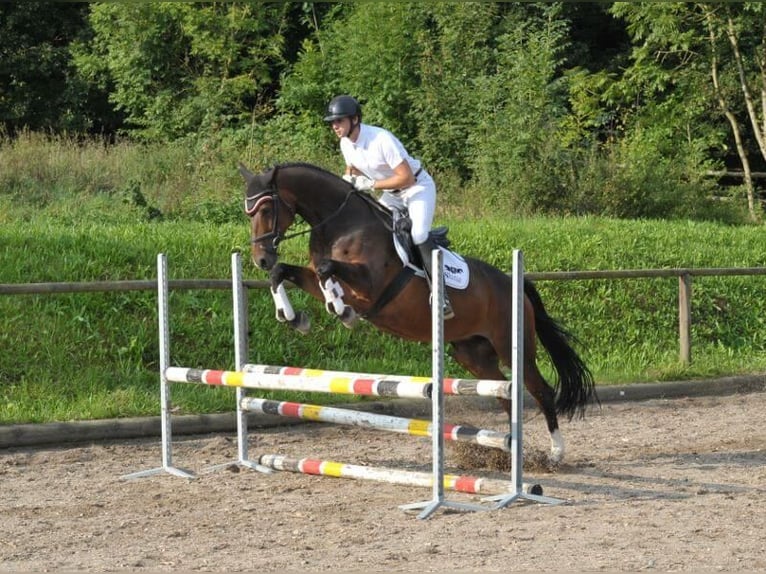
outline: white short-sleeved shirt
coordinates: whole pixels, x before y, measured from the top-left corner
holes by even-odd
[[[417,172],[421,165],[420,161],[411,157],[402,144],[391,132],[382,128],[360,123],[359,135],[356,142],[352,142],[348,137],[340,138],[340,148],[346,164],[355,168],[367,176],[375,180],[386,179],[394,175],[394,169],[404,161],[408,162],[413,173]]]

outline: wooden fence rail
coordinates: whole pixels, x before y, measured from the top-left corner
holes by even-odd
[[[679,354],[681,362],[685,365],[691,364],[691,324],[692,276],[743,276],[766,275],[766,268],[757,267],[755,268],[686,268],[664,269],[626,270],[552,272],[526,273],[529,278],[535,280],[581,280],[665,278],[677,277],[679,286],[678,305],[679,345]]]
[[[525,276],[535,281],[603,280],[639,279],[654,278],[677,278],[679,286],[678,307],[680,359],[686,365],[691,364],[691,332],[692,276],[745,276],[766,275],[766,268],[756,267],[754,268],[688,268],[586,271],[528,272]],[[64,293],[108,292],[157,290],[156,280],[129,280],[70,283],[60,282],[48,283],[0,284],[0,295],[58,294]],[[231,280],[205,279],[169,280],[169,289],[176,290],[211,289],[218,290],[231,290]],[[247,280],[243,282],[247,288],[268,288],[269,281]]]

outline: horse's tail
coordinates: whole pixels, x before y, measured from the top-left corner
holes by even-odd
[[[574,349],[570,341],[576,342],[575,338],[548,314],[537,289],[531,281],[525,280],[524,290],[534,309],[536,333],[549,356],[557,375],[557,380],[554,386],[556,390],[556,411],[572,419],[576,414],[582,417],[589,402],[595,399],[598,403],[593,375]]]

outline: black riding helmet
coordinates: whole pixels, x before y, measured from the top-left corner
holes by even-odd
[[[355,98],[349,95],[339,95],[332,99],[328,105],[327,114],[324,118],[324,122],[329,122],[346,117],[352,117],[357,116],[361,122],[362,115],[361,106]]]

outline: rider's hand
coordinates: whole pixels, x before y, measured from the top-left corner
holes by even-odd
[[[374,185],[375,181],[368,177],[362,175],[358,176],[355,176],[351,184],[359,191],[370,191],[374,189]]]

